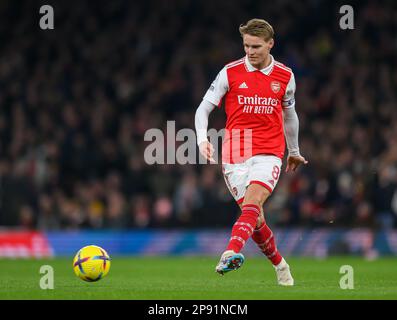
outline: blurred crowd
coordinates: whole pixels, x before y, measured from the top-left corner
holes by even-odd
[[[244,56],[238,25],[254,17],[267,19],[275,29],[275,47],[272,52],[275,58],[293,69],[297,81],[296,106],[300,122],[300,149],[310,163],[293,174],[284,174],[265,208],[268,224],[279,226],[321,226],[387,228],[397,227],[397,62],[397,10],[394,1],[353,2],[355,30],[341,30],[339,26],[339,6],[329,1],[261,1],[243,2],[178,0],[170,2],[157,0],[137,1],[82,1],[71,4],[59,1],[53,4],[55,15],[55,30],[40,30],[40,1],[3,1],[0,5],[0,156],[0,226],[17,226],[47,230],[87,228],[96,229],[199,227],[230,227],[238,214],[238,208],[225,186],[220,165],[148,165],[142,156],[149,142],[144,141],[145,132],[152,127],[166,131],[166,120],[175,120],[176,129],[193,128],[195,111],[210,84],[224,64]],[[210,114],[210,128],[222,129],[225,122],[224,109],[219,109]]]

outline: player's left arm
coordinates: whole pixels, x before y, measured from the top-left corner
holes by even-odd
[[[287,144],[288,152],[287,164],[286,168],[286,172],[294,171],[302,164],[306,164],[309,162],[300,154],[298,138],[299,132],[299,119],[295,109],[295,91],[296,87],[293,72],[287,86],[285,95],[282,102],[283,110],[284,132]]]

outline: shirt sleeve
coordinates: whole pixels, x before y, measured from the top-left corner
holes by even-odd
[[[292,105],[291,107],[285,108],[284,107],[283,111],[284,131],[287,144],[288,152],[289,150],[289,155],[294,156],[298,156],[300,155],[298,139],[299,131],[299,120],[295,109]]]
[[[207,91],[203,98],[205,100],[217,106],[219,106],[221,101],[223,97],[229,89],[226,67],[224,67],[218,74],[216,78],[212,83],[210,87]]]
[[[295,96],[296,86],[294,74],[292,72],[291,77],[287,85],[286,91],[282,99],[282,105],[284,109],[286,108],[290,108],[295,106]]]
[[[203,100],[199,106],[196,111],[195,118],[195,125],[197,136],[197,144],[200,145],[203,141],[207,141],[207,135],[208,119],[209,115],[211,112],[216,106],[206,100]]]

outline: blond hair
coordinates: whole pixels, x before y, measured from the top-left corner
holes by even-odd
[[[239,30],[242,37],[246,34],[263,38],[266,42],[270,40],[270,39],[274,37],[274,31],[272,26],[266,21],[262,19],[257,19],[256,18],[249,20],[245,25],[241,24],[239,28]]]

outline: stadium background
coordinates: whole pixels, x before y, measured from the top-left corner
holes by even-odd
[[[0,9],[0,171],[0,256],[25,256],[70,255],[83,245],[94,242],[117,254],[220,254],[239,210],[226,189],[219,165],[147,165],[143,157],[145,148],[144,133],[151,128],[159,128],[165,132],[167,120],[175,120],[177,129],[194,128],[194,113],[211,82],[224,64],[244,55],[237,26],[253,17],[265,18],[274,26],[276,34],[273,55],[294,70],[297,83],[297,110],[300,121],[300,148],[310,163],[293,175],[282,174],[275,193],[266,205],[267,221],[275,229],[280,250],[288,255],[363,254],[370,258],[380,254],[397,254],[396,216],[397,212],[397,115],[395,107],[397,91],[397,10],[394,1],[371,1],[349,2],[354,8],[354,30],[340,30],[339,23],[341,3],[326,1],[255,1],[242,3],[230,1],[149,1],[139,2],[114,0],[90,2],[1,1]],[[44,31],[39,28],[39,7],[44,4],[52,5],[55,12],[55,29]],[[221,108],[210,115],[210,127],[222,129],[226,118]],[[259,254],[251,243],[246,253]]]

